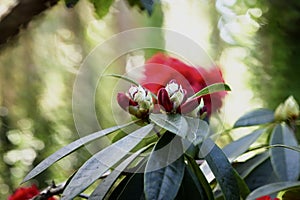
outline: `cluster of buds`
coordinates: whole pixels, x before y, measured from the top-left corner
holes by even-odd
[[[297,102],[296,101],[293,96],[291,96],[283,103],[282,103],[276,108],[275,113],[274,115],[276,120],[280,121],[293,120],[297,119],[299,115],[299,106]]]
[[[164,113],[179,113],[186,114],[194,111],[197,107],[201,107],[200,98],[188,99],[186,90],[182,88],[183,87],[174,80],[172,80],[163,88],[159,89],[157,96],[157,104],[154,105],[153,99],[151,93],[147,90],[140,86],[133,86],[129,89],[128,93],[118,93],[117,99],[119,104],[122,108],[138,118],[146,118],[151,110],[155,113],[163,112]],[[203,110],[203,104],[202,107],[199,111],[199,115]]]
[[[141,86],[131,86],[128,92],[129,93],[118,93],[117,99],[119,104],[122,108],[138,118],[143,118],[147,117],[150,111],[152,110],[153,106],[153,102],[151,93],[147,90],[145,89]]]

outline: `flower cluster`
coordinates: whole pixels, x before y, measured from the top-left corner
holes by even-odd
[[[196,68],[188,65],[175,58],[166,55],[161,53],[158,53],[148,60],[145,65],[145,78],[140,81],[140,86],[132,86],[127,93],[119,93],[117,98],[120,106],[125,110],[139,118],[146,118],[150,112],[182,113],[184,114],[189,113],[199,107],[198,114],[200,115],[205,113],[209,116],[222,106],[222,99],[226,93],[224,92],[220,92],[204,96],[200,98],[188,99],[194,94],[209,85],[216,83],[224,82],[220,69],[215,67],[208,71],[207,71],[202,68]],[[204,107],[199,106],[202,98],[204,101]]]
[[[8,200],[29,200],[36,196],[40,194],[40,192],[37,187],[36,185],[33,185],[29,187],[21,187],[16,190],[15,191],[13,194],[8,197]],[[50,200],[55,200],[54,196],[47,199]]]
[[[178,59],[174,58],[162,53],[158,53],[149,59],[145,64],[145,77],[140,81],[141,85],[150,91],[155,94],[162,88],[166,86],[171,80],[175,80],[186,90],[187,96],[191,96],[195,93],[199,91],[209,85],[216,83],[224,82],[221,71],[218,67],[212,67],[208,70],[201,67],[197,67],[190,66],[186,64]],[[222,105],[222,100],[225,96],[227,92],[219,92],[212,94],[203,96],[204,101],[206,109],[208,115],[218,110]]]

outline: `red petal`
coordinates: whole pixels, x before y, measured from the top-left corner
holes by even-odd
[[[166,112],[171,112],[173,108],[173,104],[170,99],[168,94],[165,88],[161,88],[158,92],[157,96],[158,98],[158,104],[162,105]]]
[[[127,111],[128,106],[134,106],[138,105],[138,104],[128,97],[126,94],[122,93],[118,93],[117,98],[118,103],[120,106],[122,108]]]
[[[199,106],[200,98],[194,98],[194,99],[187,101],[178,108],[178,112],[183,113],[181,114],[186,114],[191,112]]]

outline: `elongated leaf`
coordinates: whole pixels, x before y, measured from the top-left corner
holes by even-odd
[[[203,189],[197,178],[193,173],[191,169],[186,166],[183,178],[182,183],[175,199],[176,200],[189,199],[197,199],[202,200],[207,199],[207,198]]]
[[[141,85],[132,79],[128,77],[122,75],[116,74],[109,74],[105,76],[109,76],[117,78],[122,79],[137,86]]]
[[[135,122],[131,122],[129,123],[124,125],[112,127],[107,129],[102,130],[79,139],[65,146],[54,153],[48,157],[40,163],[32,170],[28,173],[28,175],[24,178],[23,182],[25,182],[31,179],[39,174],[56,162],[66,156],[78,149],[84,145],[92,141],[100,138],[106,135],[116,131],[120,129],[133,124]]]
[[[171,115],[161,114],[150,114],[150,120],[157,125],[171,132],[184,138],[186,137],[188,129],[188,124],[186,120],[182,115],[176,114]]]
[[[271,155],[271,159],[272,165],[278,177],[283,181],[294,181],[298,179],[300,171],[300,156],[299,152],[290,149],[284,148],[272,148],[270,149]],[[283,145],[294,146],[298,146],[298,143],[292,130],[285,124],[278,124],[274,129],[272,133],[270,141],[270,145],[283,144]]]
[[[300,182],[276,182],[278,183],[274,183],[262,186],[263,187],[258,188],[250,193],[246,200],[254,200],[260,197],[271,194],[284,190],[290,189],[291,188],[300,186]]]
[[[134,199],[138,199],[142,200],[145,199],[144,190],[144,186],[143,188],[144,182],[144,174],[140,172],[145,170],[146,164],[148,160],[148,157],[145,157],[138,165],[137,167],[133,169],[133,173],[128,173],[124,179],[119,183],[116,186],[109,196],[108,200],[117,200],[115,199],[121,200]]]
[[[244,115],[237,120],[234,125],[235,128],[240,127],[251,126],[263,124],[269,123],[274,121],[274,112],[268,109],[262,108],[261,109],[257,109],[249,112]]]
[[[184,160],[180,138],[168,132],[166,132],[160,139],[157,143],[154,149],[150,155],[149,159],[146,166],[146,172],[144,176],[144,188],[146,199],[174,199],[176,196],[181,184],[183,178],[185,165]]]
[[[114,1],[115,0],[90,0],[93,4],[94,5],[97,16],[100,18],[104,17],[109,11],[110,8]]]
[[[232,200],[239,200],[240,198],[240,194],[238,184],[235,175],[235,173],[231,165],[226,156],[220,148],[210,139],[206,139],[203,143],[200,149],[201,153],[205,155],[205,159],[216,178],[216,179],[219,184],[225,199]]]
[[[188,126],[188,130],[186,138],[195,145],[197,145],[200,143],[208,136],[209,132],[209,127],[208,123],[198,118],[195,118],[186,116],[184,117],[187,122]]]
[[[284,148],[296,151],[300,153],[300,147],[294,146],[289,146],[281,144],[276,144],[272,145],[266,146],[266,148]]]
[[[190,99],[192,99],[196,97],[203,96],[209,94],[215,93],[216,92],[227,91],[231,91],[230,87],[227,84],[223,83],[214,83],[216,84],[212,84],[204,88],[189,98]]]
[[[250,191],[247,185],[244,180],[238,173],[234,168],[233,170],[235,174],[235,177],[237,181],[239,188],[240,194],[242,198],[243,199],[244,199],[249,195]]]
[[[97,187],[90,196],[89,199],[94,200],[99,200],[104,198],[117,179],[130,163],[140,155],[140,154],[151,146],[153,146],[154,145],[150,145],[139,150],[130,156],[113,170]]]
[[[64,190],[62,200],[67,199],[71,199],[75,197],[93,183],[104,173],[110,168],[118,162],[125,156],[129,153],[129,151],[135,147],[140,141],[150,133],[154,126],[153,124],[148,124],[116,142],[102,150],[93,156],[86,162],[80,167],[78,171]]]
[[[214,196],[213,195],[212,190],[207,180],[197,164],[194,159],[189,156],[186,155],[186,157],[188,161],[188,166],[191,167],[192,173],[195,174],[205,193],[206,199],[209,200],[214,200]]]
[[[251,158],[245,162],[241,163],[237,163],[235,168],[239,173],[242,177],[243,178],[247,177],[249,174],[263,162],[267,160],[269,158],[269,154],[268,152],[264,152],[264,153],[257,155],[252,158]]]
[[[259,129],[237,140],[232,142],[226,146],[222,149],[225,154],[228,158],[230,162],[231,162],[239,156],[248,150],[251,144],[253,144],[264,131],[264,129]]]

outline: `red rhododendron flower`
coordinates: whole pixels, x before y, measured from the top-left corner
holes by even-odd
[[[257,200],[279,200],[279,198],[276,198],[272,199],[270,196],[266,195],[267,196],[262,196],[262,197],[255,199]]]
[[[21,187],[16,190],[12,195],[8,197],[8,200],[29,200],[34,197],[38,195],[40,192],[36,186],[37,185],[33,185],[29,187]],[[54,196],[47,199],[50,200],[55,200]]]
[[[214,83],[224,82],[220,69],[216,67],[214,67],[208,70],[200,67],[196,68],[188,65],[177,59],[161,53],[156,54],[147,61],[145,65],[145,78],[140,81],[142,85],[156,95],[160,88],[165,87],[171,80],[175,79],[182,87],[184,89],[187,91],[187,95],[190,96],[199,91],[205,87]],[[222,98],[225,96],[226,92],[220,92],[209,95],[203,96],[204,103],[206,107],[208,115],[214,112],[222,106]]]

